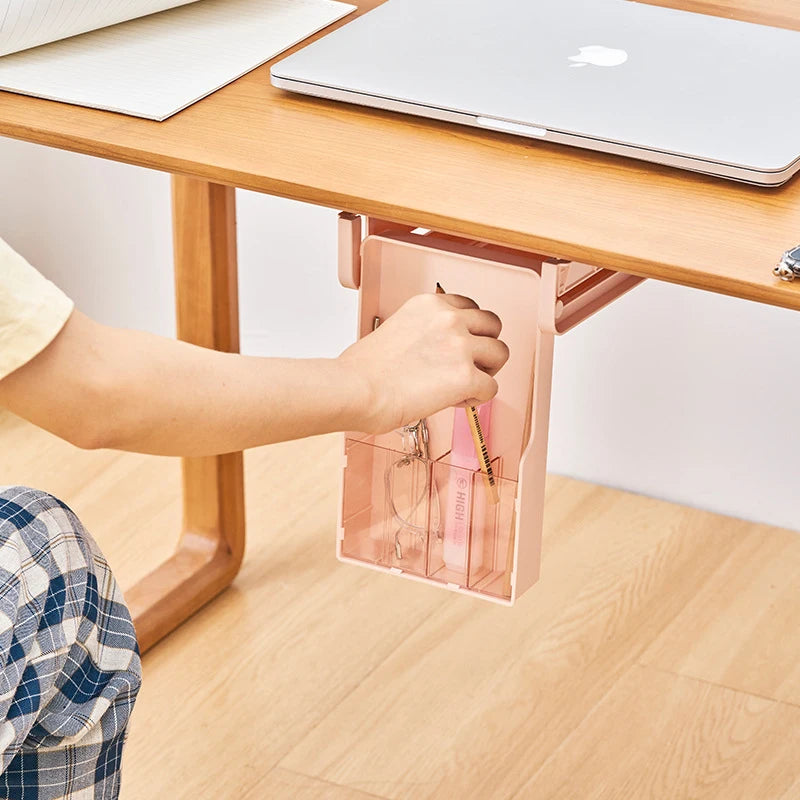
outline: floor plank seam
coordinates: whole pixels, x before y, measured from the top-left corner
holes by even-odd
[[[529,778],[509,796],[509,800],[516,800],[520,798],[528,800],[529,794],[521,795],[526,786],[531,786],[535,781],[537,777],[545,768],[565,747],[570,740],[576,735],[582,724],[594,714],[596,710],[615,689],[617,685],[630,671],[639,666],[638,662],[633,661],[627,668],[623,668],[598,699],[596,703],[580,718],[554,750],[550,751],[547,757]]]
[[[298,771],[294,769],[283,767],[279,767],[282,771],[290,773],[297,776],[310,779],[338,789],[357,791],[367,797],[375,798],[377,800],[390,800],[385,795],[378,795],[368,791],[344,784],[340,784],[330,780]]]
[[[530,785],[547,765],[567,744],[576,734],[582,723],[590,717],[623,678],[635,668],[650,668],[679,678],[683,677],[720,688],[724,688],[733,691],[741,691],[692,676],[684,676],[674,672],[649,665],[642,661],[641,657],[667,628],[689,605],[695,595],[680,606],[681,607],[641,649],[639,657],[634,657],[628,666],[624,667],[597,701],[575,725],[533,774],[524,784],[511,795],[511,800],[520,797],[520,793],[526,785]],[[783,701],[749,692],[743,691],[740,693],[761,699],[796,707],[800,706],[792,703]],[[726,562],[732,556],[728,555],[702,582],[698,592]]]
[[[800,709],[800,703],[790,701],[763,694],[738,687],[731,686],[693,675],[689,675],[655,665],[639,661],[638,666],[675,677],[718,688],[724,689],[755,698],[760,699],[795,708]]]
[[[398,645],[390,651],[367,672],[359,680],[350,690],[307,730],[294,741],[285,751],[280,754],[275,762],[271,765],[270,770],[279,767],[288,771],[296,771],[283,765],[283,761],[304,739],[313,734],[314,731],[324,723],[328,716],[332,714],[338,707],[348,700],[353,693],[359,690],[364,683],[393,656],[398,649],[406,644],[408,639],[400,641]],[[436,610],[446,607],[446,603]],[[427,616],[426,621],[431,618]]]

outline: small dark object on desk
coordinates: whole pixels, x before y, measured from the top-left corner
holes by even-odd
[[[773,274],[785,281],[793,281],[796,277],[800,276],[800,245],[793,249],[786,251],[781,258],[780,262],[773,270]]]

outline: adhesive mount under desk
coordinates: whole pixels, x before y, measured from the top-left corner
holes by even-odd
[[[541,275],[542,282],[539,312],[539,327],[544,331],[561,335],[643,282],[645,278],[576,262],[550,258],[536,254],[458,237],[367,217],[368,235],[405,233],[419,238],[422,246],[429,235],[440,245],[445,242],[462,243],[463,250],[481,248],[485,256],[517,254]],[[340,212],[338,223],[338,274],[340,283],[344,288],[359,289],[361,276],[361,249],[363,241],[362,216],[348,212]]]

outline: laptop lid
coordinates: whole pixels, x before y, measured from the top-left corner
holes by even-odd
[[[783,182],[800,166],[800,106],[795,91],[800,82],[800,33],[622,0],[389,0],[385,3],[272,67],[273,84],[287,89],[518,133],[766,184]]]

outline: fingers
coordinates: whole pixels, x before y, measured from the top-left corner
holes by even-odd
[[[466,296],[445,294],[437,296],[449,305],[462,311],[461,317],[472,335],[498,337],[502,329],[502,323],[499,317],[494,312],[487,310],[482,310],[474,300]]]
[[[455,308],[464,309],[478,309],[479,307],[477,303],[470,298],[461,295],[453,294],[436,295]]]
[[[474,380],[471,389],[471,397],[469,397],[461,404],[464,406],[477,406],[487,402],[496,396],[498,389],[498,384],[494,378],[483,372],[476,370]]]
[[[473,360],[478,370],[492,378],[509,359],[509,347],[498,338],[502,330],[502,322],[496,313],[486,310],[481,310],[472,298],[459,295],[439,295],[448,301],[450,305],[459,309],[459,319],[467,328],[472,335]],[[484,392],[492,386],[484,386]]]
[[[494,376],[505,364],[508,360],[509,356],[509,349],[505,342],[491,337],[475,337],[473,340],[473,359],[477,368],[489,376]]]
[[[481,310],[476,302],[470,298],[459,295],[440,295],[448,304],[463,311],[461,315],[470,333],[477,336],[491,336],[497,338],[502,330],[502,323],[499,317],[494,312],[487,310]]]
[[[486,310],[481,310],[476,307],[475,309],[466,309],[460,313],[470,333],[476,336],[498,338],[502,329],[502,323],[499,317],[493,312]]]

